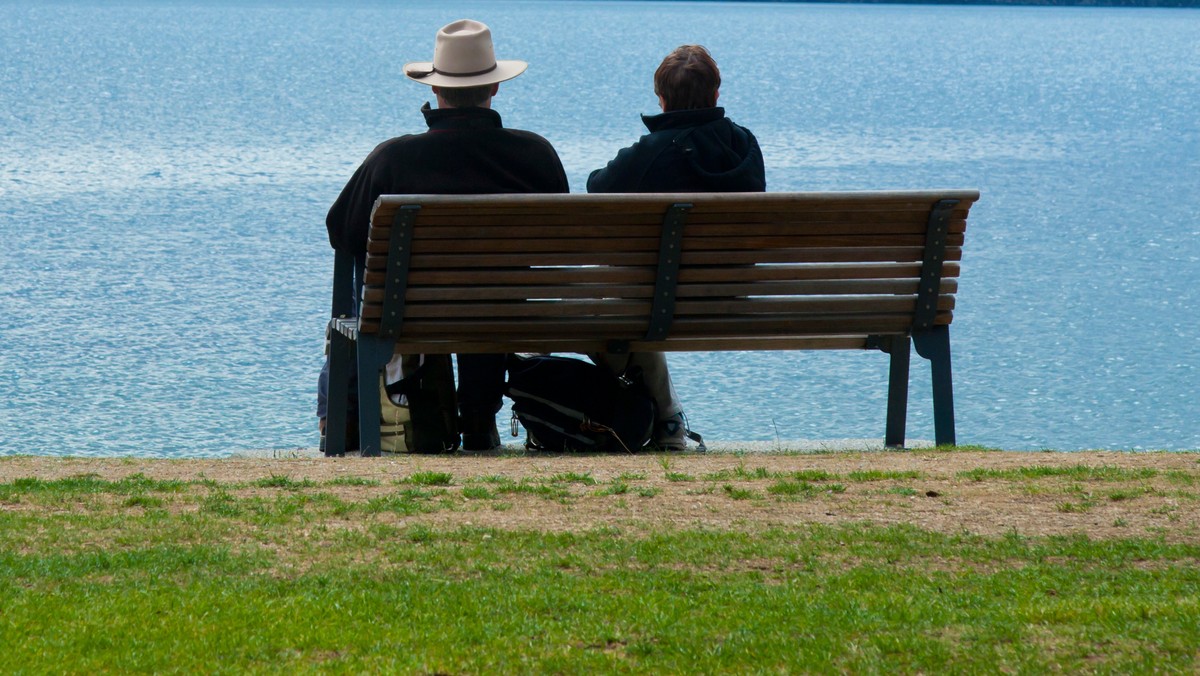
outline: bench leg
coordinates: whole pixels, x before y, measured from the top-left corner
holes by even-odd
[[[885,436],[885,446],[892,448],[903,448],[905,439],[910,365],[910,340],[907,336],[891,338],[888,348],[890,360],[886,429]]]
[[[363,456],[381,456],[381,442],[380,425],[381,407],[379,383],[382,371],[393,355],[394,342],[374,336],[359,335],[357,357],[359,436],[359,446]]]
[[[914,332],[913,341],[919,355],[930,361],[932,376],[932,390],[934,410],[935,436],[937,446],[956,446],[951,361],[951,355],[948,326],[936,326],[927,331]]]
[[[347,435],[350,387],[351,376],[355,367],[355,343],[339,331],[331,327],[330,332],[329,375],[327,396],[326,439],[325,455],[330,456],[344,455],[347,450]]]

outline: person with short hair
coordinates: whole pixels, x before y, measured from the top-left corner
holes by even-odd
[[[408,63],[403,67],[406,78],[430,86],[437,102],[436,110],[426,103],[421,110],[429,131],[392,138],[378,145],[356,170],[327,214],[326,225],[331,246],[356,256],[357,288],[361,287],[371,208],[380,194],[568,193],[569,185],[557,152],[545,138],[531,132],[504,127],[492,104],[501,83],[521,75],[529,64],[520,60],[496,60],[490,28],[479,21],[465,19],[449,23],[436,33],[433,61]],[[502,405],[506,355],[461,355],[457,355],[460,426],[464,450],[487,450],[500,446],[495,418]],[[319,395],[318,416],[324,417],[324,399]]]
[[[684,44],[666,56],[654,73],[653,84],[662,114],[641,116],[650,133],[620,151],[606,166],[591,172],[586,185],[589,193],[636,192],[763,192],[766,186],[764,161],[757,139],[750,131],[726,118],[724,108],[717,106],[721,77],[717,64],[705,46]],[[611,354],[592,356],[620,373],[628,365],[639,366],[658,406],[660,418],[652,442],[664,450],[685,450],[688,431],[682,408],[670,378],[664,353],[637,353],[627,357]]]
[[[721,77],[716,62],[704,46],[684,44],[665,57],[654,73],[653,83],[662,114],[641,116],[649,132],[632,145],[619,151],[616,157],[604,167],[591,172],[586,185],[589,192],[763,192],[766,186],[763,157],[756,138],[750,131],[726,118],[724,108],[717,106]]]

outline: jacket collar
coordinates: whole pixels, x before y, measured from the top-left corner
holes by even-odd
[[[710,123],[724,118],[724,107],[714,107],[712,108],[680,110],[667,112],[656,115],[642,115],[642,119],[649,131],[653,132],[670,129],[688,128]]]
[[[420,109],[431,131],[452,130],[477,130],[502,128],[501,115],[492,109],[478,107],[458,108],[445,108],[433,109],[427,101]]]

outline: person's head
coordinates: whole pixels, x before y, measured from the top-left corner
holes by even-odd
[[[463,19],[443,26],[437,33],[433,60],[429,62],[411,62],[404,66],[405,75],[410,79],[431,86],[440,107],[489,106],[491,97],[498,91],[499,83],[516,77],[526,70],[528,63],[517,60],[496,60],[490,29],[478,21]]]
[[[654,92],[658,95],[663,112],[715,107],[719,96],[720,73],[715,61],[705,47],[697,45],[682,45],[665,57],[654,74]]]

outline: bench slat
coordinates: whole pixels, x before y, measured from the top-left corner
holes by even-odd
[[[759,253],[744,251],[708,252],[685,252],[682,257],[683,272],[693,266],[739,266],[759,263],[770,265],[799,264],[880,264],[921,262],[923,254],[923,247],[876,247],[872,248],[837,248],[783,249]],[[657,251],[626,254],[589,252],[560,253],[454,254],[435,254],[427,260],[425,256],[413,255],[412,260],[413,269],[442,268],[525,268],[536,265],[625,265],[630,266],[653,265],[657,263]],[[384,282],[383,270],[387,260],[380,256],[370,256],[367,261],[366,284],[383,286]],[[945,253],[946,262],[961,261],[961,247],[948,247]]]
[[[659,244],[658,236],[612,238],[562,237],[527,239],[516,238],[451,240],[415,238],[412,243],[412,255],[446,253],[567,252],[606,251],[610,252],[657,251]],[[874,247],[923,247],[925,242],[925,234],[812,235],[802,234],[770,236],[745,235],[724,237],[703,237],[685,233],[681,248],[686,252],[720,250],[773,250],[799,248]],[[388,249],[388,241],[368,240],[367,253],[386,257]],[[960,247],[964,242],[962,233],[950,233],[946,240],[948,246]]]
[[[630,351],[659,351],[668,352],[770,350],[827,350],[864,349],[867,343],[867,335],[848,335],[842,336],[745,338],[733,339],[709,338],[656,342],[630,341]],[[603,341],[592,339],[556,339],[552,340],[456,340],[452,342],[410,342],[398,341],[395,346],[398,353],[414,353],[422,351],[429,354],[463,352],[548,353],[552,352],[584,354],[604,351],[608,345]]]
[[[670,199],[675,202],[688,202],[699,207],[718,202],[723,210],[733,213],[751,213],[763,211],[816,211],[825,210],[890,211],[928,209],[934,202],[944,199],[960,200],[959,209],[967,209],[978,197],[977,191],[947,190],[943,191],[882,191],[803,193],[684,193],[672,195]],[[544,213],[559,213],[564,202],[582,210],[627,213],[639,205],[644,209],[661,209],[663,196],[651,194],[600,194],[578,195],[512,194],[507,195],[386,195],[379,198],[374,212],[389,222],[396,209],[403,205],[418,203],[426,208],[455,209],[471,213],[483,208],[495,211],[510,209]]]
[[[676,317],[693,316],[718,316],[734,322],[747,315],[773,314],[818,315],[914,312],[917,296],[885,297],[811,297],[771,299],[743,299],[694,301],[680,300],[676,305]],[[465,316],[488,316],[502,318],[522,317],[531,318],[625,316],[641,321],[649,315],[651,308],[650,300],[560,300],[540,302],[442,302],[409,304],[405,310],[405,322],[412,322],[427,319],[450,318]],[[952,296],[939,297],[938,306],[940,310],[952,310],[956,304]],[[368,316],[380,316],[381,311],[373,309]]]
[[[900,264],[860,265],[794,265],[720,266],[695,266],[682,269],[679,276],[680,283],[763,280],[872,279],[920,278],[920,265],[913,263]],[[591,267],[546,267],[534,269],[446,269],[450,266],[432,266],[414,264],[408,282],[412,286],[462,284],[526,283],[530,280],[543,278],[542,271],[555,271],[560,274],[564,283],[611,281],[653,282],[655,272],[649,266],[638,267],[603,266]],[[947,263],[943,268],[943,278],[957,277],[960,271],[958,263]]]
[[[675,295],[681,300],[698,298],[757,297],[801,298],[816,296],[842,296],[849,295],[871,297],[902,295],[917,296],[918,279],[850,279],[845,280],[787,281],[765,281],[753,283],[718,283],[680,284]],[[527,285],[409,286],[405,303],[452,303],[460,301],[496,301],[534,299],[560,299],[647,298],[654,292],[652,284]],[[377,316],[371,308],[380,307],[384,300],[384,291],[378,288],[366,288],[364,292],[363,316]],[[957,290],[957,278],[942,279],[939,287],[941,295],[953,295]]]
[[[561,216],[556,219],[544,216],[522,214],[516,217],[503,217],[486,214],[468,216],[422,215],[417,239],[434,239],[467,240],[501,238],[527,238],[536,239],[564,236],[604,239],[643,236],[656,233],[661,225],[662,214],[647,215],[641,224],[633,224],[622,218],[621,225],[612,225],[612,217],[564,221]],[[686,220],[686,234],[702,236],[753,236],[789,232],[812,235],[827,234],[924,234],[927,223],[927,210],[915,212],[902,219],[891,213],[882,213],[871,219],[858,214],[835,214],[819,219],[810,214],[785,215],[773,214],[754,220],[729,215],[699,214]],[[965,233],[966,220],[964,215],[949,220],[947,232]],[[383,241],[390,237],[390,224],[377,226],[373,234]]]
[[[494,318],[473,320],[457,319],[415,321],[404,325],[404,334],[409,340],[428,339],[452,340],[456,337],[464,339],[577,338],[638,340],[643,337],[648,323],[644,320],[608,316],[581,318],[554,318],[532,322],[524,318]],[[754,315],[738,317],[736,324],[725,318],[703,317],[677,317],[668,340],[709,337],[757,337],[855,332],[883,334],[903,334],[911,328],[912,313],[880,313],[825,316],[791,315]],[[950,324],[952,312],[942,311],[936,315],[935,324]],[[360,329],[371,325],[375,321],[363,316]]]

